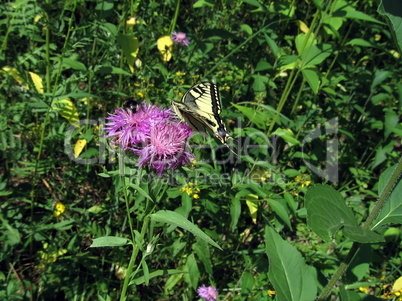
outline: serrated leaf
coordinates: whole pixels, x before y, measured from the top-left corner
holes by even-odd
[[[42,78],[38,75],[32,72],[28,72],[30,77],[31,77],[32,82],[34,85],[37,92],[41,94],[44,93],[43,83],[42,82]]]
[[[195,236],[203,240],[217,248],[221,250],[220,246],[216,243],[207,235],[194,224],[192,223],[183,216],[173,211],[165,210],[161,210],[151,215],[151,218],[153,221],[160,222],[180,227],[190,232]]]
[[[111,247],[122,246],[130,244],[131,242],[129,239],[121,237],[111,236],[103,236],[105,237],[101,237],[93,239],[93,241],[90,247]]]
[[[402,218],[402,200],[400,196],[402,195],[402,187],[401,174],[397,181],[398,181],[391,194],[381,210],[380,213],[374,222],[371,229],[373,230],[383,225],[393,223],[401,224]],[[389,168],[381,174],[378,185],[379,194],[381,194],[383,191],[392,174],[396,167],[396,165]]]
[[[265,249],[269,259],[269,267],[268,276],[276,291],[276,300],[281,301],[286,301],[315,300],[317,291],[316,272],[314,268],[307,265],[297,249],[284,240],[271,228],[267,227],[265,231]]]
[[[76,107],[70,99],[67,98],[65,99],[53,101],[52,106],[53,109],[59,111],[60,115],[66,119],[71,124],[75,126],[78,126],[79,122],[79,116]],[[57,106],[59,104],[62,106]]]
[[[320,237],[325,241],[329,243],[332,239],[332,236],[343,226],[347,225],[357,227],[358,225],[351,209],[347,207],[343,198],[340,193],[333,188],[327,185],[317,185],[308,189],[305,198],[305,205],[307,212],[307,222],[309,227]]]

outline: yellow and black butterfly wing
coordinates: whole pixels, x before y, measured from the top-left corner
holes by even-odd
[[[221,106],[218,89],[215,84],[207,82],[203,82],[196,85],[189,89],[183,96],[181,102],[173,102],[173,106],[178,116],[196,131],[204,131],[208,130],[214,134],[222,143],[226,144],[228,139],[231,138],[225,126],[220,117],[221,110]]]

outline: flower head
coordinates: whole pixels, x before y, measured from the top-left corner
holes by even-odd
[[[173,33],[172,31],[172,39],[174,43],[179,44],[184,46],[188,46],[190,43],[191,42],[187,39],[186,34],[182,32],[178,32],[178,33],[174,31]]]
[[[207,301],[215,301],[218,295],[218,292],[216,288],[212,286],[207,287],[204,285],[203,285],[197,289],[197,294],[198,292],[199,297],[203,298]]]
[[[143,104],[138,106],[136,112],[129,109],[125,109],[119,108],[115,110],[115,114],[108,114],[111,116],[106,118],[111,122],[106,123],[105,129],[108,133],[106,138],[113,137],[113,143],[120,144],[123,149],[129,149],[135,144],[146,143],[152,128],[154,124],[172,117],[173,116],[172,111],[161,108],[159,108],[151,104]]]
[[[167,169],[175,169],[182,165],[188,164],[194,156],[187,151],[187,138],[193,134],[189,126],[177,120],[171,110],[160,108],[153,105],[139,104],[135,111],[128,109],[119,108],[115,110],[115,114],[109,114],[105,129],[107,133],[106,137],[113,137],[112,143],[118,144],[125,150],[131,150],[134,154],[139,156],[139,167],[148,166],[156,170],[158,177]]]
[[[195,156],[186,151],[187,145],[186,141],[188,137],[192,135],[192,131],[185,123],[173,122],[162,122],[155,124],[150,134],[149,143],[139,150],[134,152],[140,156],[139,166],[149,165],[156,170],[158,176],[160,176],[165,169],[175,169],[179,166],[189,164],[191,159]]]

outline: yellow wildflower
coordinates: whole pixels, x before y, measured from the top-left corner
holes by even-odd
[[[190,182],[184,187],[180,189],[180,191],[185,192],[190,196],[196,199],[199,199],[200,197],[198,193],[200,192],[200,190],[195,184]]]
[[[135,94],[141,98],[144,98],[144,94],[140,92],[138,92]]]
[[[58,201],[55,205],[53,215],[54,217],[58,217],[65,212],[66,208],[66,207],[63,203],[59,202]]]

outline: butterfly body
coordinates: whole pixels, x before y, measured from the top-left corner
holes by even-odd
[[[173,101],[173,107],[177,115],[191,127],[194,131],[204,132],[209,131],[217,137],[222,143],[227,144],[228,139],[232,138],[228,132],[220,116],[221,110],[221,106],[219,94],[217,87],[215,84],[207,82],[202,82],[189,89],[183,96],[181,102]]]

